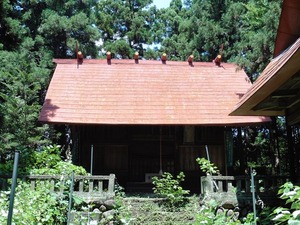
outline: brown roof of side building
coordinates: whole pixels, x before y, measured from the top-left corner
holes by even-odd
[[[300,36],[300,4],[299,0],[284,0],[283,2],[281,14],[278,28],[275,46],[274,53],[274,57],[278,56],[280,54],[287,48],[295,42]]]
[[[247,92],[235,107],[231,115],[261,115],[270,116],[285,115],[287,108],[290,108],[295,101],[299,101],[299,96],[300,80],[299,76],[300,66],[299,62],[300,54],[300,38],[284,52],[272,60]]]
[[[138,64],[131,60],[112,60],[109,65],[106,60],[84,60],[82,65],[77,65],[77,60],[54,60],[57,65],[47,93],[45,101],[40,114],[39,121],[50,123],[77,124],[97,124],[168,125],[242,125],[269,121],[269,117],[245,116],[228,116],[241,97],[252,85],[243,70],[237,70],[236,64],[222,63],[220,68],[211,62],[194,62],[192,67],[186,62],[179,62],[169,61],[164,64],[160,61],[148,60],[140,60]]]

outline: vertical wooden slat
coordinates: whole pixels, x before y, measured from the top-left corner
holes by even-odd
[[[115,180],[115,175],[114,174],[110,174],[109,177],[108,192],[110,194],[114,194],[114,190]]]
[[[31,180],[31,186],[30,188],[33,192],[35,189],[35,180]]]
[[[232,192],[234,190],[233,186],[232,181],[228,181],[227,184],[227,190],[228,192]]]
[[[102,180],[100,181],[99,179],[98,183],[98,187],[100,195],[101,194],[103,193],[103,181]]]
[[[50,182],[51,186],[50,189],[53,193],[55,188],[55,183],[53,179],[51,179]]]
[[[59,192],[62,193],[63,193],[64,189],[64,182],[65,180],[64,179],[60,181],[60,187]]]
[[[89,192],[92,192],[93,190],[93,185],[94,187],[93,183],[93,180],[89,180]]]
[[[223,187],[223,182],[224,181],[220,180],[218,182],[218,192],[224,192]]]
[[[115,180],[115,175],[113,174],[108,175],[110,176],[81,176],[75,177],[76,183],[77,181],[78,187],[76,184],[76,190],[81,193],[87,190],[85,189],[85,185],[84,181],[87,180],[89,184],[88,183],[88,191],[91,192],[94,190],[95,186],[96,185],[98,189],[96,193],[100,196],[106,195],[114,196]],[[58,192],[62,193],[65,189],[65,182],[64,178],[63,181],[60,176],[52,176],[39,175],[35,176],[31,176],[25,177],[29,180],[30,184],[30,188],[31,190],[35,190],[37,185],[45,185],[49,183],[51,187],[49,187],[52,192]],[[3,182],[0,182],[0,187],[4,188],[6,183],[7,179],[3,179]],[[105,188],[108,181],[108,191],[104,190],[104,186]],[[55,186],[58,184],[60,186]]]
[[[79,192],[82,193],[83,192],[84,180],[80,180],[79,183]]]

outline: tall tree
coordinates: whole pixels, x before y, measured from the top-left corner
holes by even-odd
[[[50,1],[46,0],[36,1],[11,1],[5,0],[0,2],[0,10],[1,14],[0,23],[0,54],[1,58],[0,69],[0,120],[1,124],[0,131],[0,147],[2,155],[9,155],[12,150],[23,148],[33,148],[38,146],[44,142],[45,138],[45,134],[52,130],[45,131],[45,127],[37,123],[38,116],[51,73],[53,57],[74,57],[75,43],[77,40],[81,49],[85,55],[90,55],[95,57],[98,53],[95,47],[95,41],[99,38],[97,28],[93,25],[94,15],[93,7],[95,4],[95,0],[79,1],[70,0],[60,1]]]
[[[89,55],[93,57],[97,57],[97,48],[95,48],[95,41],[99,39],[98,31],[94,25],[94,13],[93,9],[96,1],[92,0],[80,1],[69,0],[57,1],[40,0],[42,1],[29,1],[22,0],[14,2],[10,1],[9,5],[18,16],[16,18],[22,29],[19,29],[21,38],[29,43],[30,42],[31,51],[38,51],[41,47],[43,52],[49,50],[53,57],[58,58],[74,57],[75,43],[77,40],[82,51],[85,55]]]
[[[152,44],[152,38],[151,27],[154,22],[156,9],[154,6],[151,7],[152,0],[104,0],[99,2],[96,9],[97,25],[100,30],[102,39],[104,43],[102,47],[106,50],[115,53],[117,57],[124,58],[131,58],[133,55],[133,51],[138,51],[143,57],[144,44]]]
[[[13,50],[17,49],[21,41],[21,31],[23,30],[21,24],[19,20],[20,16],[20,14],[19,10],[16,10],[15,5],[11,3],[15,1],[4,0],[0,2],[0,16],[1,14],[0,21],[0,50],[2,49],[9,50]]]
[[[235,45],[234,47],[236,55],[230,56],[230,60],[237,62],[246,72],[251,80],[254,81],[266,66],[273,57],[274,46],[279,20],[281,9],[281,4],[282,0],[249,0],[249,2],[242,5],[245,7],[245,13],[240,17],[241,21],[240,39]]]
[[[37,120],[38,115],[41,108],[40,101],[40,94],[48,79],[49,69],[33,66],[33,63],[27,57],[20,54],[4,51],[0,51],[0,57],[3,59],[0,64],[0,113],[1,122],[0,135],[0,153],[2,156],[9,155],[13,151],[17,149],[20,150],[37,147],[45,141],[44,136],[47,126],[38,125]]]

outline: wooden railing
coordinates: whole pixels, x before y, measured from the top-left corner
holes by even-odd
[[[238,201],[238,202],[251,200],[252,193],[251,190],[251,186],[250,176],[209,176],[201,177],[201,194],[203,195],[207,194],[213,196],[218,193],[218,196],[223,195],[224,197],[229,196],[234,199],[231,201]],[[266,176],[258,175],[254,177],[254,182],[255,192],[257,197],[270,203],[276,200],[279,187],[290,179],[286,176]]]
[[[95,176],[74,176],[74,183],[73,185],[74,189],[73,194],[83,198],[88,198],[86,197],[95,198],[110,198],[114,196],[115,174],[109,174],[111,175]],[[31,175],[27,176],[21,177],[22,180],[27,180],[30,184],[31,190],[35,190],[38,184],[43,184],[47,183],[49,186],[51,191],[55,192],[62,193],[66,191],[69,191],[68,187],[70,186],[71,180],[71,176],[67,176],[37,175]],[[0,176],[1,184],[1,189],[3,190],[7,189],[7,187],[9,176]]]

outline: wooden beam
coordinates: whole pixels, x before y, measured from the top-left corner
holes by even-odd
[[[295,97],[297,95],[297,91],[293,90],[279,90],[281,91],[277,91],[272,94],[271,97],[271,98],[275,99],[273,98],[288,98]]]
[[[295,97],[294,97],[290,99],[289,100],[288,107],[286,108],[291,108],[292,107],[300,102],[300,91],[298,91]]]
[[[286,110],[286,117],[289,125],[293,125],[299,123],[300,121],[300,101],[299,101],[296,103],[291,107]]]

